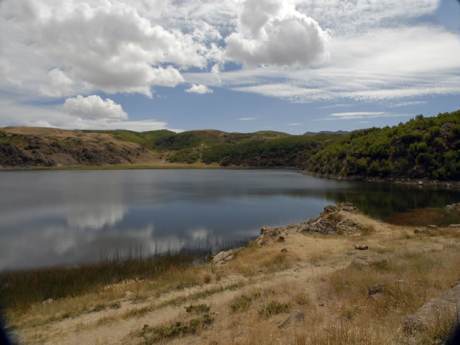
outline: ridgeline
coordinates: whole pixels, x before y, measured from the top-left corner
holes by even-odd
[[[252,133],[229,133],[213,130],[206,130],[177,133],[165,130],[138,133],[124,130],[110,131],[73,131],[38,128],[0,128],[0,168],[50,168],[111,166],[122,165],[127,167],[141,165],[146,167],[167,166],[176,164],[205,166],[274,168],[285,167],[298,168],[315,174],[332,177],[371,179],[423,179],[445,181],[460,181],[460,111],[431,117],[419,116],[405,123],[393,127],[375,128],[350,132],[326,132],[295,135],[271,131],[264,131]]]

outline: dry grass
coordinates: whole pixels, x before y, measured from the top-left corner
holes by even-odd
[[[173,323],[165,324],[160,326],[150,327],[146,325],[138,332],[132,335],[142,338],[141,344],[149,345],[168,340],[174,338],[197,334],[199,332],[212,324],[214,320],[210,314],[206,313],[196,318],[186,321],[178,321]]]
[[[77,331],[89,334],[101,328],[108,330],[130,324],[125,335],[136,336],[124,338],[123,344],[136,344],[247,345],[412,345],[403,331],[403,320],[428,301],[460,281],[460,244],[457,240],[458,231],[438,229],[431,234],[414,234],[414,229],[391,226],[365,219],[367,228],[373,228],[368,233],[353,237],[289,235],[285,242],[263,247],[250,246],[242,250],[233,261],[223,266],[206,265],[171,270],[154,278],[127,284],[116,284],[98,291],[70,298],[64,298],[49,305],[35,304],[29,309],[30,316],[21,318],[21,327],[30,327],[34,324],[24,322],[34,320],[36,325],[48,325],[60,319],[71,318],[83,313],[100,313],[92,324],[83,324]],[[454,320],[451,315],[441,314],[435,323],[418,335],[415,344],[428,345],[438,344],[448,335]],[[358,242],[369,244],[369,251],[356,251],[353,245]],[[45,341],[47,336],[35,331],[34,335]],[[280,251],[287,247],[287,253]]]

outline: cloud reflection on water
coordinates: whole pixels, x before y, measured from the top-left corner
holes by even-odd
[[[306,219],[319,213],[325,205],[337,201],[351,201],[373,215],[388,215],[396,210],[427,205],[442,205],[448,202],[460,201],[459,194],[410,190],[395,186],[342,183],[309,177],[290,171],[234,171],[226,170],[206,171],[173,170],[165,171],[46,172],[3,172],[0,181],[0,269],[11,269],[75,264],[95,261],[113,256],[148,255],[192,249],[216,251],[256,236],[261,226],[286,224]]]

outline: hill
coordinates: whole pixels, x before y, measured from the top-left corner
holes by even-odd
[[[167,166],[171,164],[212,164],[222,166],[253,167],[293,167],[324,176],[365,179],[370,178],[390,179],[403,178],[460,181],[460,111],[431,117],[418,116],[407,122],[391,127],[366,129],[349,132],[334,132],[306,133],[302,135],[290,135],[282,132],[264,131],[249,133],[231,133],[214,130],[191,131],[179,133],[163,130],[138,133],[124,130],[112,131],[73,131],[39,128],[10,128],[0,129],[0,168],[88,166],[123,164],[128,165],[141,164],[154,165],[160,163]]]
[[[310,171],[325,175],[346,177],[409,178],[424,178],[438,180],[460,180],[460,111],[441,114],[435,117],[425,117],[421,115],[403,124],[397,126],[356,131],[344,136],[339,140],[321,149],[308,160],[306,167]]]
[[[144,146],[132,141],[123,140],[113,134],[101,132],[89,132],[42,128],[5,128],[0,131],[0,166],[10,168],[77,166],[83,165],[128,164],[148,162],[155,160],[155,155]]]

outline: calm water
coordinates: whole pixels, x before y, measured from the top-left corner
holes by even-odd
[[[340,201],[352,201],[364,211],[374,216],[385,218],[397,212],[419,207],[441,205],[460,200],[458,193],[443,191],[426,191],[392,186],[332,181],[309,177],[291,171],[275,170],[133,170],[127,171],[4,172],[0,173],[0,269],[13,269],[90,262],[116,255],[131,255],[138,252],[148,255],[185,249],[203,249],[216,251],[220,248],[254,237],[262,225],[281,225],[300,221],[318,214],[325,205]]]

